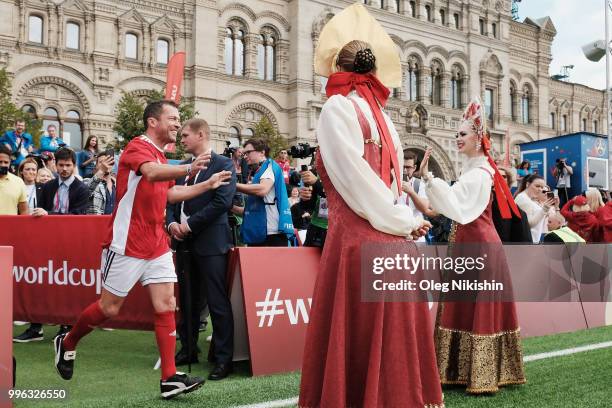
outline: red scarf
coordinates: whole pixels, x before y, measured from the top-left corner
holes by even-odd
[[[390,188],[391,184],[391,168],[393,169],[398,190],[398,194],[402,195],[399,167],[392,138],[386,122],[381,111],[381,106],[384,107],[389,95],[389,89],[380,82],[377,77],[372,74],[361,74],[350,72],[338,72],[329,76],[326,86],[326,92],[328,97],[338,94],[346,96],[353,90],[368,103],[373,114],[381,141],[382,149],[382,156],[381,177],[386,186]]]
[[[508,219],[512,218],[511,211],[520,219],[521,215],[509,189],[507,182],[500,173],[494,161],[491,157],[489,152],[491,147],[490,141],[486,135],[483,135],[482,140],[482,147],[490,165],[494,171],[494,189],[500,213],[503,219]]]

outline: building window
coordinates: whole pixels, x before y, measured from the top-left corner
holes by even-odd
[[[460,22],[459,15],[460,14],[456,13],[454,14],[453,15],[453,23],[455,28],[458,29],[460,28]]]
[[[484,19],[479,19],[479,30],[481,35],[485,35],[485,23]]]
[[[232,31],[230,28],[226,28],[226,36],[224,41],[225,47],[224,55],[225,69],[225,73],[231,75],[233,72],[233,54],[234,56],[233,46]]]
[[[511,119],[514,123],[515,122],[517,121],[516,102],[516,87],[512,84],[511,83],[510,90],[510,105]]]
[[[587,119],[585,118],[582,119],[581,127],[583,132],[586,132],[587,130]]]
[[[259,79],[271,80],[275,80],[276,68],[276,42],[274,37],[269,34],[259,36],[259,43],[257,47],[257,66]]]
[[[69,110],[66,115],[66,119],[64,123],[62,135],[63,140],[70,146],[83,146],[82,128],[80,118],[80,114],[74,110]]]
[[[157,42],[156,59],[158,64],[168,64],[169,58],[169,41],[162,39],[158,39]]]
[[[28,41],[34,43],[43,44],[43,20],[40,16],[30,15],[29,18],[28,37]]]
[[[567,131],[568,125],[567,116],[566,114],[562,116],[561,127],[561,131],[563,132]]]
[[[494,93],[493,89],[488,88],[486,89],[485,90],[485,108],[486,116],[488,121],[493,121],[494,119]]]
[[[446,19],[445,10],[441,9],[440,8],[439,13],[440,21],[442,25],[446,25]]]
[[[138,59],[138,36],[132,33],[127,33],[125,36],[125,58],[132,59]]]
[[[454,109],[461,109],[461,104],[462,94],[461,94],[463,82],[461,73],[458,69],[454,69],[452,73],[450,84],[450,95],[451,107]]]
[[[495,38],[497,38],[497,27],[496,23],[492,23],[491,27],[492,35]]]
[[[416,101],[418,97],[418,85],[417,81],[418,75],[418,65],[414,64],[414,65],[410,67],[407,75],[406,90],[408,100],[412,101]]]
[[[410,14],[413,18],[416,17],[416,2],[414,1],[410,1]]]
[[[383,9],[385,8],[385,1],[389,1],[387,0],[380,0],[380,8]]]
[[[395,11],[399,13],[400,11],[400,10],[401,4],[400,6],[401,1],[400,0],[396,0],[395,3]]]
[[[225,49],[225,72],[230,75],[240,76],[244,75],[244,62],[245,58],[244,43],[245,32],[243,30],[234,28],[226,28]]]
[[[66,48],[76,50],[80,49],[80,25],[72,22],[68,22],[66,26]]]
[[[31,105],[27,104],[23,106],[21,110],[29,115],[30,117],[35,118],[36,118],[36,109]]]
[[[431,104],[441,106],[442,77],[442,71],[441,67],[436,64],[432,67],[432,72],[430,82],[430,96]]]
[[[432,19],[431,6],[427,5],[425,7],[426,17],[427,21],[430,21],[431,23]]]
[[[551,129],[555,129],[556,127],[556,116],[554,112],[551,112],[549,116],[550,120],[550,121],[549,125]]]
[[[246,128],[242,134],[245,138],[250,138],[254,137],[254,130],[250,128]]]
[[[593,120],[593,133],[598,133],[598,122],[597,120]]]
[[[59,115],[56,109],[49,107],[44,110],[43,117],[42,116],[43,122],[43,129],[47,129],[49,125],[53,125],[58,129],[58,133],[61,135],[59,117]]]
[[[530,120],[530,114],[529,110],[530,96],[528,92],[526,92],[523,96],[521,100],[522,114],[522,123],[525,124],[529,124]]]
[[[233,146],[237,146],[241,145],[241,138],[239,129],[233,126],[229,128],[229,140]]]

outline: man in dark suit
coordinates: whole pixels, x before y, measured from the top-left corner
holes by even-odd
[[[88,204],[89,192],[87,187],[82,181],[75,177],[74,172],[76,161],[76,156],[75,152],[68,148],[60,148],[55,155],[58,177],[44,184],[42,188],[41,199],[38,203],[38,207],[32,211],[32,215],[37,216],[43,216],[49,214],[70,214],[77,215],[86,214]]]
[[[227,253],[233,245],[227,214],[232,207],[232,200],[236,190],[236,173],[231,159],[210,151],[210,131],[207,122],[201,119],[191,119],[184,124],[181,133],[181,141],[186,151],[196,157],[201,154],[211,152],[211,158],[208,168],[189,178],[177,179],[176,184],[193,184],[202,182],[218,171],[227,170],[232,172],[231,183],[214,190],[210,190],[199,196],[184,202],[168,206],[166,214],[168,231],[172,237],[177,250],[177,269],[182,314],[189,308],[191,316],[190,329],[193,348],[189,356],[187,318],[184,314],[178,327],[182,347],[176,357],[176,363],[197,362],[197,345],[200,311],[207,302],[214,329],[211,344],[213,348],[211,355],[215,365],[208,378],[212,380],[221,380],[231,372],[233,353],[233,319],[230,301],[227,292],[226,272],[227,262]],[[190,298],[189,307],[183,302]]]

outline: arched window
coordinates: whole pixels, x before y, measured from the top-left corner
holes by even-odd
[[[462,94],[463,80],[463,76],[460,68],[456,66],[451,70],[450,91],[450,97],[451,107],[454,109],[461,109]]]
[[[380,0],[380,8],[383,9],[385,8],[385,5],[386,1],[389,1],[387,0]]]
[[[226,74],[231,75],[233,72],[233,62],[234,58],[233,43],[232,35],[233,35],[231,28],[226,28],[226,34],[224,42],[225,48],[224,52],[225,72]]]
[[[551,129],[555,129],[556,127],[556,116],[554,112],[550,112],[549,119],[549,126]]]
[[[484,19],[479,19],[479,31],[481,35],[485,35],[486,30],[485,29],[485,23]]]
[[[460,22],[459,15],[460,14],[457,13],[453,14],[453,22],[455,29],[460,29]]]
[[[40,16],[34,15],[30,15],[28,19],[28,41],[34,43],[43,44],[43,20]]]
[[[598,122],[597,120],[593,120],[593,133],[598,133],[599,129],[598,128]]]
[[[434,61],[431,68],[430,91],[431,104],[441,106],[442,82],[442,68],[440,64]]]
[[[84,142],[82,134],[82,126],[80,118],[80,114],[76,110],[71,110],[67,112],[66,117],[63,128],[62,137],[67,144],[71,146],[82,146]]]
[[[169,51],[170,45],[168,40],[162,39],[158,39],[157,41],[156,54],[156,60],[158,64],[168,64],[169,58]]]
[[[511,120],[514,122],[518,121],[517,120],[517,116],[516,107],[517,99],[516,86],[512,81],[510,84],[510,106]]]
[[[35,118],[36,116],[36,109],[31,105],[27,104],[23,106],[21,110],[26,113],[29,114],[30,117]]]
[[[439,13],[440,21],[442,25],[446,25],[446,19],[445,10],[441,9],[440,8]]]
[[[258,75],[259,79],[272,80],[276,80],[276,35],[271,29],[267,28],[263,32],[259,37],[259,43],[257,47],[257,61]]]
[[[428,6],[425,6],[426,19],[431,22],[432,20],[431,6],[427,5]]]
[[[416,2],[414,1],[410,1],[410,14],[412,18],[416,17]]]
[[[56,109],[49,107],[44,110],[44,111],[42,119],[43,119],[43,129],[47,129],[49,125],[55,125],[55,126],[58,130],[58,132],[61,137],[61,130],[60,126],[59,115]]]
[[[522,123],[525,124],[529,124],[530,122],[530,105],[531,93],[529,89],[525,88],[523,92],[523,95],[521,99],[521,103]]]
[[[125,58],[130,59],[138,59],[138,38],[136,34],[132,33],[127,33],[125,36]]]
[[[241,145],[241,137],[239,129],[233,126],[229,128],[229,140],[232,146]]]
[[[587,130],[587,119],[585,118],[583,118],[581,122],[581,131],[586,132]]]
[[[244,73],[244,31],[238,30],[234,39],[234,70],[233,74],[241,77]]]
[[[565,114],[562,116],[561,127],[561,131],[566,132],[568,128],[568,118],[567,114]]]
[[[225,47],[224,57],[225,63],[225,70],[226,74],[240,76],[244,75],[245,47],[244,49],[245,32],[242,28],[242,25],[238,22],[234,21],[226,28]]]
[[[492,23],[491,27],[492,35],[495,38],[497,38],[497,25],[496,23]]]
[[[68,22],[66,25],[66,48],[70,49],[79,50],[80,48],[80,28],[79,24],[72,22]]]
[[[243,136],[246,138],[250,138],[254,136],[254,132],[253,129],[249,128],[246,128],[243,132]]]

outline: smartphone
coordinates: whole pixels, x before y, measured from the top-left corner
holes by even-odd
[[[547,199],[554,199],[555,195],[554,192],[547,192],[546,195]]]
[[[301,165],[301,172],[304,172],[309,170],[308,167],[308,165]]]

